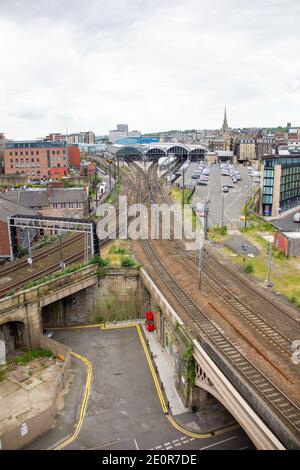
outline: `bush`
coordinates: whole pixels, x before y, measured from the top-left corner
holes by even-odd
[[[248,274],[252,274],[254,271],[254,267],[252,263],[248,262],[248,264],[247,262],[244,268],[244,271]]]
[[[109,254],[116,254],[125,255],[126,253],[126,248],[124,246],[120,246],[112,245],[109,251]]]
[[[124,256],[126,257],[123,257],[121,261],[121,265],[122,267],[126,267],[127,268],[136,266],[136,264],[135,260],[128,256]]]

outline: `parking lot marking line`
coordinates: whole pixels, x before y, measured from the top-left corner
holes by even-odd
[[[65,447],[76,439],[82,427],[83,422],[85,417],[88,399],[90,393],[92,373],[92,365],[90,361],[85,357],[81,355],[71,351],[71,354],[86,365],[87,369],[87,375],[85,389],[81,407],[79,418],[76,427],[75,431],[72,436],[68,438],[62,443],[57,447],[53,450],[60,450]]]
[[[139,448],[137,443],[136,438],[134,438],[134,442],[137,450],[139,450]]]

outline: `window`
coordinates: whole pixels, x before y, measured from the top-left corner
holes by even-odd
[[[36,151],[36,155],[39,155],[39,151]]]
[[[18,152],[15,152],[15,155],[18,155]]]
[[[66,209],[66,203],[61,203],[61,209]]]
[[[31,160],[31,162],[34,162],[35,161],[33,157]]]
[[[36,161],[39,162],[40,161],[39,158],[36,158]]]
[[[58,209],[58,204],[57,203],[53,203],[52,205],[52,209],[56,209],[54,210]]]
[[[10,152],[10,156],[12,156],[12,152]]]
[[[10,159],[10,162],[13,163],[13,159]]]

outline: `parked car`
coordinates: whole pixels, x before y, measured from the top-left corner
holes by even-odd
[[[228,193],[229,191],[229,190],[228,186],[223,186],[223,191],[224,193]]]

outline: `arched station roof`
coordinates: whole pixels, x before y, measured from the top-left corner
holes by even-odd
[[[148,155],[157,156],[173,154],[178,155],[192,155],[204,153],[208,150],[203,146],[199,145],[189,145],[178,143],[169,142],[171,143],[160,143],[128,145],[114,144],[109,147],[109,151],[117,156],[123,157],[136,155],[139,159],[142,155]]]

